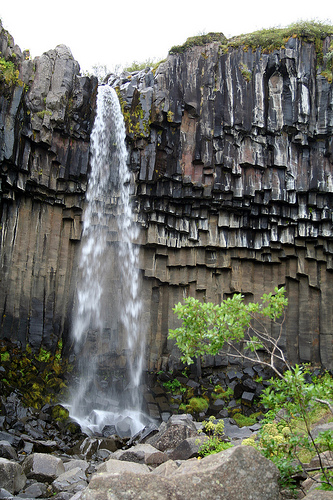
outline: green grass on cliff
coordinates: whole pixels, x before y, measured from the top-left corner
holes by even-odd
[[[194,46],[201,46],[216,41],[220,41],[222,50],[227,51],[230,49],[242,47],[246,49],[250,48],[255,49],[261,47],[263,51],[268,52],[283,47],[287,40],[292,37],[301,39],[307,42],[315,43],[317,53],[320,52],[320,45],[322,53],[322,41],[328,36],[333,35],[333,26],[319,21],[300,21],[283,28],[279,28],[275,27],[256,31],[252,33],[239,35],[228,40],[222,33],[211,33],[204,35],[188,38],[183,45],[172,47],[169,52],[171,54],[182,53]]]
[[[225,49],[242,47],[255,49],[260,47],[267,52],[283,47],[289,38],[298,38],[310,43],[321,44],[324,39],[328,36],[333,35],[333,26],[322,22],[314,21],[300,21],[283,28],[274,28],[264,29],[247,34],[240,35],[232,38],[222,47]]]
[[[174,46],[170,49],[169,54],[173,54],[182,53],[191,48],[195,46],[201,46],[205,45],[209,43],[216,42],[226,43],[227,39],[223,33],[217,33],[209,32],[211,33],[196,36],[188,38],[183,45]]]

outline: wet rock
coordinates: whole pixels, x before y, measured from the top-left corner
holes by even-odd
[[[25,486],[27,478],[21,465],[13,461],[9,460],[5,458],[0,458],[0,483],[1,487],[8,491],[12,494],[18,493]]]
[[[105,437],[109,437],[115,434],[116,434],[116,429],[115,425],[105,425],[102,430],[102,435]]]
[[[41,453],[34,453],[23,460],[22,466],[26,476],[30,479],[34,479],[41,482],[46,482],[50,483],[54,480],[61,474],[65,472],[65,469],[62,460],[52,455]]]

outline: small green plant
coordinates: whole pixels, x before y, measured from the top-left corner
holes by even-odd
[[[10,355],[8,351],[4,351],[6,352],[1,353],[1,362],[6,362],[10,360]]]
[[[230,443],[222,441],[221,437],[223,436],[224,432],[224,424],[223,420],[219,420],[215,422],[215,417],[211,416],[208,421],[205,421],[203,425],[203,431],[209,436],[208,440],[201,445],[199,449],[199,456],[203,457],[209,455],[214,454],[232,447]]]
[[[164,383],[163,384],[163,385],[167,390],[168,391],[172,393],[186,392],[186,389],[177,378],[173,380],[168,381]]]
[[[45,115],[46,116],[52,116],[52,112],[49,110],[44,110],[40,111],[36,113],[39,118],[43,119]]]
[[[0,57],[0,82],[2,81],[8,86],[14,85],[17,83],[22,86],[23,86],[23,82],[19,79],[19,71],[13,62],[5,60],[3,57]]]
[[[250,82],[250,81],[252,77],[252,73],[246,65],[247,64],[241,63],[240,64],[240,70],[242,75],[246,82]]]
[[[275,463],[280,470],[281,478],[285,485],[293,485],[292,474],[301,469],[305,472],[304,459],[317,455],[319,460],[322,478],[320,485],[326,489],[333,490],[333,482],[328,470],[321,460],[320,453],[325,450],[333,450],[333,442],[331,433],[320,434],[316,440],[312,437],[311,427],[314,415],[320,413],[321,405],[326,405],[332,412],[333,386],[332,377],[327,373],[307,384],[304,377],[311,375],[308,369],[297,365],[292,369],[287,371],[283,378],[270,380],[270,386],[263,391],[261,399],[263,404],[271,410],[266,414],[265,425],[261,428],[259,445],[261,452]],[[277,423],[276,416],[282,407],[284,412]]]

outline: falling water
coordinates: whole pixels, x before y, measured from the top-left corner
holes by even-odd
[[[131,198],[131,174],[127,166],[127,152],[125,142],[125,126],[118,98],[114,90],[108,86],[101,86],[98,91],[97,112],[91,139],[91,169],[86,196],[87,204],[84,215],[75,314],[73,320],[73,332],[79,364],[79,383],[74,389],[70,409],[71,415],[78,420],[83,427],[100,431],[105,424],[118,426],[117,431],[126,433],[126,424],[132,434],[144,427],[144,418],[140,411],[139,385],[143,368],[144,344],[140,320],[142,306],[139,293],[139,273],[138,269],[139,249],[134,243],[138,237],[138,227],[133,221]]]

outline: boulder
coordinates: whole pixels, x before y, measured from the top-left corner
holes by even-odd
[[[164,462],[168,460],[168,456],[164,453],[155,448],[149,444],[139,444],[132,447],[127,450],[119,450],[113,455],[117,455],[117,459],[123,461],[135,462],[135,463],[151,465],[159,465]]]
[[[147,440],[147,443],[162,451],[170,450],[175,448],[186,438],[199,436],[195,425],[190,415],[173,415],[168,421],[167,423],[162,423],[157,434]]]
[[[333,493],[332,491],[328,491],[320,490],[315,489],[307,494],[304,498],[303,500],[333,500]]]
[[[75,467],[65,472],[52,482],[52,487],[55,492],[65,492],[63,491],[69,492],[73,494],[84,489],[87,485],[87,479],[84,471],[79,467]]]
[[[37,498],[50,496],[48,495],[47,486],[43,483],[38,482],[32,484],[26,488],[25,487],[24,492],[21,492],[20,495],[21,498]]]
[[[170,475],[164,477],[158,474],[136,474],[129,472],[118,474],[107,473],[94,475],[87,489],[76,496],[74,500],[98,500],[107,498],[112,491],[112,497],[118,500],[133,498],[140,500],[154,498],[161,500],[180,499],[202,500],[202,498],[218,498],[222,500],[249,500],[250,498],[264,500],[278,500],[280,496],[278,484],[278,470],[274,464],[265,458],[255,448],[238,446],[217,454],[208,456],[201,460],[193,459],[182,463],[178,469],[170,468]],[[164,463],[164,470],[168,467]]]
[[[332,465],[333,463],[333,452],[327,450],[326,452],[320,453],[320,457],[322,465],[326,467]],[[320,463],[319,456],[315,455],[311,460],[309,464],[310,469],[311,468],[320,468]]]
[[[25,486],[27,478],[21,465],[13,461],[11,461],[5,458],[0,458],[0,487],[8,491],[12,494],[19,492]]]
[[[16,460],[18,459],[17,454],[15,450],[8,441],[0,441],[0,457],[2,457],[11,460]]]
[[[74,459],[64,463],[65,472],[66,471],[67,471],[77,467],[81,468],[85,474],[89,467],[89,463],[87,461],[78,459]]]
[[[139,475],[142,474],[147,474],[151,471],[148,466],[144,464],[139,464],[139,463],[123,461],[111,458],[96,468],[98,474],[104,473],[118,475],[123,473],[128,472]]]
[[[65,472],[65,469],[62,460],[52,455],[41,453],[34,453],[26,458],[23,462],[22,466],[24,471],[26,475],[29,479],[34,479],[38,481],[51,483],[53,481],[59,476]]]
[[[329,422],[327,423],[318,425],[313,428],[311,432],[313,438],[315,439],[318,437],[319,433],[329,431],[332,433],[333,431],[333,422]]]
[[[173,460],[186,460],[198,456],[198,452],[203,443],[208,440],[208,436],[202,434],[195,437],[188,438],[184,440],[169,454],[169,458]]]
[[[155,474],[163,477],[167,477],[171,475],[174,471],[178,469],[179,466],[179,462],[178,464],[173,460],[170,459],[157,467],[151,472],[151,474]]]

